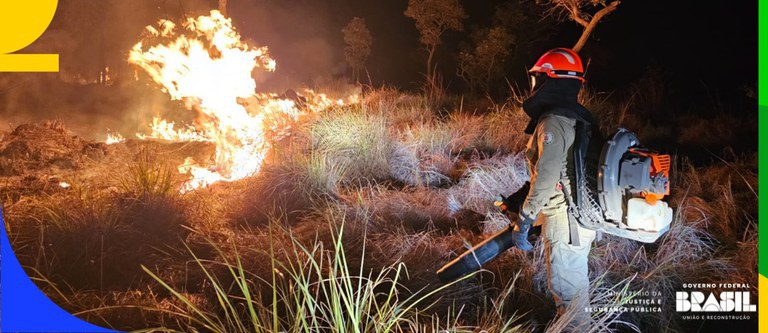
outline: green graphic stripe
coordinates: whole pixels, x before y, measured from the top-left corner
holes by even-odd
[[[760,0],[758,4],[758,74],[759,132],[758,139],[759,155],[758,188],[759,200],[758,221],[759,227],[758,234],[759,246],[758,261],[759,259],[758,272],[764,276],[768,276],[768,222],[762,223],[759,221],[768,217],[768,203],[765,199],[765,196],[760,194],[768,193],[768,180],[766,166],[768,166],[768,158],[767,145],[768,135],[766,135],[768,118],[768,63],[765,59],[768,55],[768,13],[768,0]]]
[[[766,67],[768,64],[764,59],[768,56],[768,21],[768,0],[759,0],[758,19],[758,63],[758,81],[759,105],[764,106],[768,106],[768,72]],[[760,124],[761,133],[762,131],[763,120],[761,116]],[[761,137],[760,142],[764,142]]]
[[[765,220],[768,215],[768,205],[763,194],[768,193],[768,157],[768,146],[767,142],[768,138],[766,131],[768,131],[768,106],[759,105],[759,139],[758,145],[759,149],[758,184],[759,206],[758,215],[759,231],[758,229],[759,257],[758,272],[764,276],[768,277],[768,221],[759,221]],[[759,85],[762,87],[768,83],[762,76]],[[761,88],[761,99],[765,94],[765,89]],[[765,72],[765,67],[761,66],[761,71]],[[761,64],[765,66],[765,61],[760,60]],[[768,55],[767,53],[761,51],[761,55]]]

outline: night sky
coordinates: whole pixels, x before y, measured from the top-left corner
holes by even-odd
[[[647,73],[655,73],[663,84],[670,111],[707,109],[711,112],[756,113],[756,99],[750,92],[756,90],[757,72],[757,1],[693,1],[627,0],[600,22],[581,54],[585,61],[591,60],[586,82],[594,91],[613,92],[617,99],[625,98],[629,88]],[[355,16],[364,18],[374,38],[373,51],[366,64],[373,86],[393,86],[403,90],[418,91],[424,70],[426,56],[413,20],[403,15],[409,0],[366,1],[354,0],[229,0],[229,15],[244,38],[256,45],[266,45],[278,63],[277,72],[256,78],[261,89],[271,91],[280,91],[349,77],[344,61],[344,44],[341,29]],[[135,70],[126,61],[128,51],[141,38],[144,27],[166,17],[177,22],[184,17],[203,15],[217,7],[217,0],[61,0],[52,27],[26,51],[45,53],[54,50],[60,53],[62,75],[81,75],[92,78],[108,66],[116,76],[132,80]],[[447,32],[436,59],[448,90],[457,95],[467,91],[463,81],[456,76],[457,53],[470,42],[469,34],[476,29],[493,26],[495,9],[507,0],[474,1],[460,0],[467,13],[464,32]],[[506,66],[506,77],[514,86],[527,87],[526,71],[545,50],[552,48],[573,45],[581,33],[581,27],[572,21],[555,22],[545,20],[535,24],[553,29],[553,34],[535,45],[518,49],[516,61]],[[492,87],[498,102],[509,92],[503,80]],[[712,108],[713,100],[733,104],[726,108]],[[524,35],[531,26],[515,33]],[[533,0],[520,0],[533,5]]]
[[[618,89],[640,77],[651,66],[664,72],[668,79],[692,91],[703,89],[729,91],[747,85],[755,86],[757,55],[757,1],[693,1],[627,0],[600,22],[582,53],[583,58],[592,60],[588,75],[589,85],[603,91]],[[229,0],[229,13],[242,35],[256,44],[269,46],[278,62],[278,77],[306,84],[319,76],[343,76],[344,70],[342,28],[355,16],[365,18],[374,38],[373,52],[367,63],[374,84],[388,84],[407,89],[415,89],[424,70],[426,57],[418,41],[419,35],[413,20],[404,16],[408,0],[367,1],[355,0]],[[52,26],[39,42],[41,49],[53,47],[62,53],[62,67],[77,63],[80,68],[99,65],[126,66],[125,59],[128,49],[139,39],[143,27],[164,18],[179,19],[183,16],[201,15],[218,5],[216,0],[97,0],[62,0]],[[492,25],[496,7],[506,1],[499,0],[471,1],[460,0],[468,15],[463,32],[446,33],[437,61],[449,87],[460,89],[462,81],[455,76],[456,56],[462,45],[466,45],[471,31]],[[535,47],[519,51],[521,58],[506,74],[514,80],[525,80],[525,71],[543,51],[556,47],[573,45],[581,32],[581,26],[567,20],[562,22],[542,21],[556,30],[552,36]],[[535,0],[520,0],[531,4]]]
[[[602,91],[619,90],[638,79],[651,68],[661,72],[668,88],[675,91],[677,98],[684,99],[704,98],[716,93],[731,99],[743,95],[746,88],[756,86],[757,42],[757,1],[622,1],[617,10],[601,21],[582,53],[583,58],[590,59],[589,86]],[[230,0],[230,14],[248,35],[271,46],[277,58],[282,60],[286,67],[300,67],[302,62],[312,62],[291,53],[280,48],[286,38],[304,38],[310,35],[320,36],[334,48],[337,63],[343,60],[342,43],[340,29],[354,16],[364,17],[374,37],[373,53],[367,64],[374,83],[394,85],[403,88],[414,89],[423,71],[425,55],[419,50],[418,35],[412,20],[403,15],[408,0],[368,1],[338,0],[291,0],[272,3],[268,7],[279,6],[282,19],[272,21],[269,32],[257,29],[252,16],[239,14],[251,12],[271,1],[248,1]],[[462,42],[468,41],[466,31],[492,24],[494,10],[502,1],[466,1],[461,1],[469,16],[465,23],[465,33],[448,33],[438,60],[448,86],[461,87],[461,80],[454,76],[455,54]],[[539,49],[531,49],[526,55],[532,63],[541,52],[549,48],[574,45],[582,29],[573,22],[565,21],[557,25],[557,33]],[[519,79],[525,68],[510,69],[510,76]]]
[[[730,89],[743,85],[755,84],[757,75],[757,1],[668,1],[654,0],[649,1],[623,1],[615,12],[607,16],[599,25],[582,53],[583,57],[592,59],[589,78],[591,86],[603,90],[610,90],[637,79],[651,65],[665,70],[673,80],[683,81],[695,91],[697,84],[711,89]],[[296,17],[273,22],[272,36],[251,30],[252,21],[238,14],[250,12],[271,1],[246,1],[230,0],[230,13],[246,34],[252,32],[263,37],[265,45],[280,44],[280,39],[301,35],[337,35],[329,41],[337,47],[342,47],[339,30],[354,16],[364,17],[374,37],[374,51],[367,65],[374,81],[406,86],[418,81],[425,54],[418,52],[418,34],[412,20],[403,15],[408,0],[368,1],[336,0],[290,0],[271,3],[268,8],[277,5]],[[466,30],[491,24],[495,7],[504,1],[466,1],[461,1],[469,16],[465,22]],[[459,80],[451,77],[455,50],[448,50],[467,40],[466,34],[448,33],[441,57],[442,70],[448,79]],[[580,27],[568,20],[557,25],[558,33],[551,39],[551,47],[571,46],[580,35]],[[530,58],[535,59],[541,50],[531,50]],[[303,24],[296,24],[296,19],[305,20]],[[280,54],[279,47],[272,50]]]
[[[670,71],[670,78],[683,84],[689,84],[694,91],[702,88],[731,90],[742,85],[756,85],[757,77],[757,1],[649,1],[624,1],[616,12],[607,17],[597,31],[586,52],[592,52],[594,69],[593,80],[596,87],[606,89],[638,77],[647,66],[656,65]]]

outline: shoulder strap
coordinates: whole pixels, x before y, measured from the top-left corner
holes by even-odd
[[[563,180],[565,175],[561,173],[561,179],[560,184],[564,192],[568,206],[570,227],[571,231],[571,244],[575,246],[578,242],[578,238],[574,244],[574,236],[576,236],[577,224],[587,229],[599,231],[603,225],[598,219],[590,210],[593,204],[594,199],[590,197],[590,189],[589,172],[596,172],[596,170],[589,170],[587,158],[588,159],[593,129],[591,124],[577,120],[575,126],[575,136],[573,146],[573,163],[575,179],[572,180],[571,184],[575,190],[574,196],[570,192],[571,188],[565,186]]]
[[[561,179],[559,183],[567,202],[568,210],[569,232],[569,236],[570,240],[569,244],[573,246],[580,246],[580,239],[578,233],[578,221],[577,216],[579,216],[577,207],[574,203],[569,190],[562,180],[562,173],[561,175]]]

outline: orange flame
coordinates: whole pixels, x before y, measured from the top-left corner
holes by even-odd
[[[199,112],[193,125],[178,125],[156,117],[150,127],[151,133],[147,135],[137,134],[140,139],[159,139],[175,141],[207,141],[217,145],[213,161],[202,166],[189,158],[178,168],[181,173],[190,174],[191,178],[183,185],[181,192],[189,191],[221,181],[233,181],[258,173],[271,144],[267,137],[267,131],[282,136],[288,129],[287,123],[294,121],[307,110],[314,111],[345,103],[307,90],[306,104],[300,109],[294,100],[277,98],[276,94],[255,94],[256,84],[251,74],[255,69],[274,71],[277,63],[268,55],[266,47],[256,47],[243,42],[233,27],[230,19],[213,9],[210,15],[187,19],[179,30],[176,24],[162,19],[157,27],[147,26],[148,38],[136,44],[130,52],[128,61],[140,67],[174,100],[183,101],[188,108]],[[238,101],[247,98],[259,101],[246,107]],[[163,40],[167,42],[148,46],[150,41]],[[285,118],[290,121],[274,121]]]
[[[105,142],[108,145],[125,142],[126,139],[121,135],[118,133],[114,133],[108,132],[107,134],[107,138]]]

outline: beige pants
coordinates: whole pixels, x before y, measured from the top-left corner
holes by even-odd
[[[544,208],[541,213],[546,258],[547,262],[548,286],[558,308],[558,312],[564,311],[569,305],[575,307],[574,321],[589,320],[589,314],[585,309],[589,304],[589,291],[588,258],[592,243],[595,237],[595,231],[579,227],[578,232],[581,246],[573,246],[569,244],[570,238],[569,225],[567,207],[562,192],[558,190],[556,194]]]

